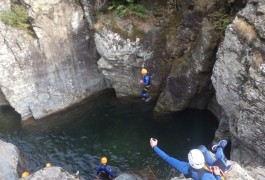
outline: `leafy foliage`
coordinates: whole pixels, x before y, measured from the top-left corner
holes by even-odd
[[[134,0],[124,0],[126,1],[112,2],[111,4],[108,8],[108,10],[112,10],[116,11],[117,15],[122,18],[132,15],[136,16],[142,19],[146,19],[148,18],[148,14],[146,10],[142,5],[134,3]]]
[[[229,15],[227,14],[223,14],[219,12],[216,12],[212,13],[208,16],[210,17],[212,22],[211,29],[213,30],[220,31],[224,31],[229,24],[231,23],[231,19]]]
[[[31,26],[30,25],[28,21],[28,15],[26,9],[22,6],[15,4],[13,4],[10,11],[2,11],[0,15],[0,19],[6,24],[8,25],[17,27],[23,29],[27,29]]]

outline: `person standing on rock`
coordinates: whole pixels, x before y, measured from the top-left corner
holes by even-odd
[[[216,151],[216,160],[213,160],[211,156],[210,157],[210,152],[209,152],[204,145],[199,146],[199,149],[192,149],[188,154],[188,159],[189,163],[182,161],[179,160],[172,157],[171,157],[164,152],[157,146],[158,142],[156,139],[152,138],[150,140],[150,145],[157,154],[165,161],[173,167],[180,172],[187,178],[191,178],[195,180],[219,180],[224,179],[224,172],[228,172],[231,168],[231,166],[226,166],[226,162],[225,157],[223,153],[223,148],[227,145],[227,141],[223,140],[221,141],[216,145],[214,145],[212,149]],[[217,166],[221,164],[224,163],[221,167]]]
[[[142,99],[146,101],[147,102],[152,98],[149,95],[150,86],[151,82],[151,77],[147,70],[148,69],[143,68],[141,71],[141,73],[143,77],[144,78],[140,81],[140,85],[141,84],[143,85],[143,89],[141,93],[141,95]]]
[[[96,174],[96,178],[102,180],[109,180],[114,179],[114,175],[110,166],[108,164],[107,166],[107,161],[108,161],[106,157],[102,157],[101,159],[101,163],[98,165]]]

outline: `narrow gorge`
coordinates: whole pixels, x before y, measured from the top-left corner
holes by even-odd
[[[260,180],[265,179],[265,142],[264,138],[265,130],[265,0],[259,0],[194,0],[136,1],[148,9],[148,18],[144,20],[132,14],[124,17],[117,16],[117,12],[108,10],[112,0],[52,0],[1,0],[0,5],[0,107],[12,107],[20,117],[20,123],[25,124],[37,121],[45,121],[45,118],[60,114],[85,102],[93,106],[99,101],[104,101],[104,92],[114,91],[115,97],[123,102],[141,102],[140,91],[141,69],[146,67],[152,78],[151,84],[152,110],[155,115],[180,112],[191,109],[209,111],[218,119],[218,124],[212,144],[222,139],[227,139],[231,148],[229,152],[231,162],[235,164],[235,171],[228,175],[227,179],[232,179]],[[19,178],[18,172],[27,163],[19,156],[19,149],[10,143],[0,141],[0,159],[10,156],[9,162],[3,161],[6,165],[0,171],[0,177],[4,179],[8,175],[10,180]],[[10,24],[3,18],[6,13],[14,11],[15,7],[22,7],[26,13],[26,21],[22,24]],[[51,175],[63,171],[59,166],[52,169],[43,169],[30,179],[36,179],[40,176],[51,178],[65,178],[76,179],[81,178],[66,172],[55,177]],[[181,177],[170,177],[176,179],[181,179]]]

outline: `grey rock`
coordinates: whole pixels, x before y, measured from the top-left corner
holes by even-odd
[[[92,3],[95,1],[85,0],[80,0],[80,2],[84,11],[84,14],[87,21],[91,30],[93,27],[94,21],[95,23],[96,17],[92,14],[94,14],[94,9],[95,5]],[[106,4],[109,1],[105,1]],[[98,0],[97,2],[99,2]]]
[[[18,169],[20,161],[19,152],[17,148],[12,144],[0,140],[0,179],[7,180],[16,180],[19,178],[18,174],[19,169]]]
[[[9,105],[8,101],[5,99],[5,96],[2,92],[0,88],[0,106],[2,106]]]
[[[140,69],[144,66],[145,60],[151,56],[151,52],[145,51],[139,41],[139,39],[132,41],[123,39],[120,35],[109,30],[105,28],[103,30],[96,33],[95,37],[95,41],[97,49],[101,57],[98,62],[98,65],[102,72],[105,76],[110,81],[113,88],[115,89],[117,96],[139,96],[141,90],[139,84],[141,78]]]
[[[229,121],[229,130],[232,137],[232,146],[231,159],[240,163],[254,166],[265,165],[265,142],[264,138],[265,132],[264,125],[265,127],[265,95],[264,91],[265,87],[265,78],[263,74],[264,54],[264,48],[265,44],[264,37],[265,33],[263,29],[265,26],[265,22],[259,20],[265,12],[263,6],[265,5],[265,1],[258,1],[254,2],[250,1],[246,8],[245,8],[240,12],[233,22],[226,30],[225,36],[224,40],[220,46],[217,55],[217,59],[213,71],[212,80],[216,93],[216,97],[218,102],[222,108]]]
[[[67,2],[57,1],[37,1],[25,0],[24,2],[29,6],[28,10],[33,30],[32,35],[25,31],[8,26],[0,22],[0,70],[1,74],[0,79],[0,87],[6,99],[15,110],[21,115],[22,119],[26,119],[32,117],[39,119],[53,113],[57,112],[83,100],[96,92],[97,92],[110,86],[97,67],[96,60],[98,57],[93,38],[86,22],[83,18],[83,11],[80,5],[73,1]],[[1,3],[0,10],[10,8],[10,0],[5,0],[5,7]]]
[[[54,180],[80,180],[80,178],[78,176],[74,175],[71,174],[66,171],[60,167],[57,167],[56,166],[52,167],[44,168],[34,173],[29,176],[24,178],[20,178],[20,180]]]
[[[201,27],[194,28],[193,31],[189,30],[185,27],[179,27],[178,34],[175,41],[178,43],[174,44],[178,49],[175,56],[177,60],[173,63],[173,67],[166,81],[166,87],[160,95],[155,110],[160,111],[177,111],[182,110],[188,108],[195,108],[202,109],[206,108],[209,101],[214,94],[210,78],[211,74],[211,70],[214,64],[215,47],[217,47],[218,37],[210,29],[210,23],[206,18],[202,18],[200,23],[198,23]],[[186,42],[183,39],[183,37],[190,40]],[[196,33],[196,39],[194,36]]]

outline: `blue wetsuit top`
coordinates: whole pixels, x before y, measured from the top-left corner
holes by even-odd
[[[100,173],[104,173],[108,174],[111,178],[115,178],[114,177],[113,173],[109,165],[107,165],[99,164],[97,168],[97,174],[96,172],[97,177]]]
[[[151,78],[149,73],[148,73],[144,76],[143,80],[143,84],[146,86],[150,85],[150,80]]]
[[[165,161],[180,172],[185,175],[190,175],[192,179],[197,180],[221,180],[221,176],[216,176],[212,174],[207,172],[203,173],[203,174],[200,178],[198,173],[196,171],[192,171],[192,169],[189,173],[189,170],[191,167],[189,163],[177,160],[177,159],[171,157],[164,152],[156,146],[153,148],[156,153]]]

